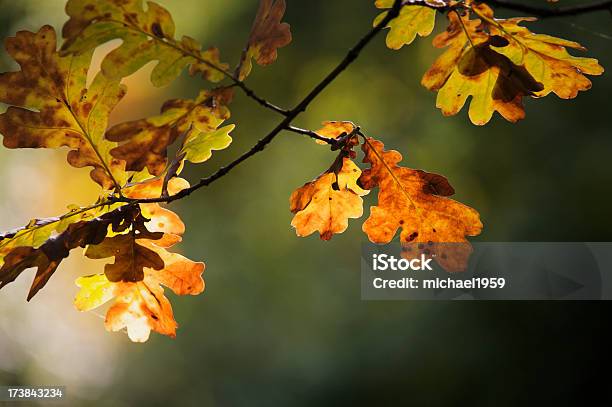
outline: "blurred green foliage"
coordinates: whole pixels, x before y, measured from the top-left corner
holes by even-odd
[[[121,363],[111,384],[99,393],[96,406],[146,405],[243,405],[254,406],[343,404],[447,404],[458,399],[476,405],[517,406],[525,398],[535,403],[534,389],[550,389],[551,397],[563,399],[586,377],[578,378],[595,356],[584,348],[598,346],[597,332],[604,317],[604,305],[560,303],[461,303],[365,302],[360,300],[359,255],[363,237],[359,221],[351,221],[349,230],[327,242],[297,238],[289,225],[288,197],[292,191],[327,168],[334,156],[328,149],[289,132],[222,180],[174,206],[189,227],[182,248],[188,257],[205,260],[207,291],[200,297],[172,299],[180,326],[176,340],[155,336],[145,345],[133,345],[120,335],[103,334],[120,343]],[[380,35],[353,66],[325,91],[296,124],[316,130],[322,120],[354,120],[370,135],[403,152],[405,165],[447,175],[458,192],[457,199],[479,210],[485,225],[480,241],[610,241],[610,156],[612,146],[609,97],[612,87],[608,74],[594,79],[593,89],[568,102],[554,97],[527,101],[527,118],[515,126],[496,117],[486,128],[470,125],[465,110],[455,117],[445,119],[435,107],[435,95],[420,87],[420,77],[438,53],[427,37],[396,53],[387,49]],[[286,20],[292,25],[294,44],[280,51],[278,63],[264,70],[258,66],[248,83],[261,95],[287,108],[296,102],[332,68],[351,45],[368,30],[377,12],[370,1],[289,1]],[[174,14],[180,33],[188,33],[206,44],[220,46],[224,60],[237,61],[257,6],[256,0],[160,0]],[[204,165],[189,167],[185,175],[194,181],[237,156],[273,128],[280,119],[239,94],[232,106],[235,144]],[[580,41],[607,68],[612,67],[610,15],[600,14],[532,23],[533,30]],[[3,39],[18,29],[37,29],[41,23],[63,24],[62,1],[27,0],[18,2],[0,1],[0,30]],[[185,76],[164,92],[166,98],[192,96],[206,83]],[[29,382],[23,372],[0,372],[0,383]],[[153,114],[162,101],[152,99],[144,109]],[[73,399],[74,404],[92,405],[92,401]],[[10,67],[3,52],[2,68]],[[36,152],[32,151],[32,165],[36,165]],[[0,181],[5,178],[0,164]]]

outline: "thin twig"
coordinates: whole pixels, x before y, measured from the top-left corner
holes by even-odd
[[[310,130],[304,129],[290,125],[285,129],[285,130],[299,134],[305,135],[311,138],[319,140],[329,144],[334,145],[338,144],[338,139],[330,138],[322,136],[315,132]]]
[[[235,86],[239,87],[243,91],[247,97],[249,97],[254,100],[261,105],[265,107],[282,115],[287,116],[289,115],[289,111],[269,102],[265,99],[264,99],[259,96],[242,81],[237,80],[233,78]]]
[[[509,9],[526,13],[542,18],[572,16],[605,10],[612,11],[612,0],[608,0],[574,6],[558,7],[540,7],[504,0],[487,0],[484,2],[494,7]]]
[[[174,195],[168,197],[164,197],[144,199],[134,199],[118,197],[113,200],[116,202],[149,203],[159,203],[164,202],[169,203],[184,198],[200,188],[207,186],[229,173],[234,168],[247,159],[262,151],[281,131],[286,130],[290,127],[293,120],[306,110],[312,101],[328,86],[350,65],[356,60],[365,46],[392,20],[398,16],[402,5],[402,0],[395,0],[394,4],[383,19],[375,26],[351,48],[341,62],[309,93],[299,102],[273,130],[260,140],[249,150],[227,165],[219,169],[211,175],[201,180],[189,188],[185,189]]]

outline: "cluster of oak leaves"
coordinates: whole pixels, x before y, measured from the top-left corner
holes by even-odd
[[[186,161],[197,164],[209,159],[213,151],[229,147],[233,125],[221,126],[230,116],[228,108],[236,81],[243,81],[252,70],[252,60],[263,66],[275,61],[278,49],[292,41],[288,24],[281,22],[285,9],[285,0],[262,0],[247,44],[236,70],[221,62],[217,48],[204,49],[191,37],[175,38],[175,27],[169,12],[155,3],[138,0],[69,0],[65,9],[70,18],[62,30],[63,42],[58,50],[55,29],[46,25],[36,32],[21,31],[6,41],[7,51],[21,67],[19,71],[0,74],[0,102],[10,106],[0,117],[0,130],[6,148],[69,148],[68,161],[74,168],[92,167],[91,178],[103,188],[99,201],[87,208],[69,207],[70,212],[58,218],[32,220],[26,227],[0,235],[0,287],[14,281],[26,268],[38,268],[28,299],[41,289],[73,248],[85,248],[85,256],[95,259],[115,258],[102,273],[78,278],[77,309],[87,311],[114,300],[106,313],[105,328],[115,331],[126,329],[133,341],[146,341],[151,330],[174,337],[177,325],[162,285],[179,295],[198,294],[204,290],[203,265],[168,250],[180,240],[185,228],[178,215],[156,203],[134,204],[110,199],[119,196],[135,199],[168,197],[190,186],[179,175]],[[471,95],[469,117],[474,124],[487,124],[495,110],[513,123],[524,117],[522,97],[541,97],[553,92],[563,98],[572,98],[592,85],[583,74],[600,75],[604,69],[593,59],[572,57],[565,48],[582,49],[579,44],[545,35],[534,34],[520,24],[533,18],[495,19],[492,11],[485,3],[432,0],[403,6],[399,16],[390,22],[386,45],[395,50],[433,31],[437,6],[447,9],[448,28],[433,40],[434,47],[446,49],[425,74],[421,83],[427,88],[438,92],[437,105],[446,116],[458,113]],[[382,142],[363,136],[351,122],[327,122],[317,134],[342,140],[337,158],[329,169],[291,194],[290,209],[295,214],[292,223],[300,237],[317,232],[326,240],[348,228],[348,219],[363,216],[363,195],[378,187],[378,204],[373,207],[362,228],[373,243],[389,243],[400,228],[400,241],[408,247],[402,254],[408,257],[420,252],[437,255],[437,261],[449,271],[462,270],[471,249],[465,237],[479,234],[482,227],[477,211],[448,198],[455,191],[443,176],[399,166],[401,153],[385,150]],[[204,90],[194,99],[170,100],[163,105],[160,115],[108,127],[108,116],[127,91],[120,81],[151,61],[158,61],[150,77],[155,87],[170,84],[187,66],[190,73],[215,83],[229,78],[232,84]],[[115,38],[123,43],[107,55],[89,88],[85,85],[94,49]],[[373,22],[377,25],[393,5],[393,0],[376,0],[376,7],[386,10]],[[368,168],[362,172],[354,161],[359,144]],[[177,155],[168,158],[168,146],[179,143]],[[442,245],[449,242],[465,244],[457,250]]]

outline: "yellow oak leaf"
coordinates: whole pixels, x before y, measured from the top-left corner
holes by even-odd
[[[508,121],[515,122],[525,117],[522,98],[526,96],[532,96],[543,89],[542,84],[536,81],[524,67],[513,63],[509,58],[494,51],[490,46],[506,46],[508,41],[498,36],[490,36],[482,30],[480,20],[470,20],[467,15],[459,17],[455,12],[449,14],[450,25],[447,31],[434,38],[434,47],[448,47],[447,51],[438,58],[422,78],[422,84],[427,88],[438,92],[436,105],[444,115],[453,115],[459,112],[470,96],[469,118],[474,124],[483,125],[489,122],[494,112],[498,112]]]
[[[92,50],[105,43],[114,39],[122,39],[122,44],[106,56],[102,63],[102,72],[109,78],[119,79],[130,75],[151,61],[158,61],[151,74],[151,81],[156,86],[165,86],[178,77],[185,67],[189,65],[191,74],[200,73],[209,80],[217,82],[224,78],[229,65],[220,62],[218,49],[212,48],[203,51],[195,39],[185,36],[181,40],[175,39],[175,24],[169,12],[156,3],[148,1],[145,9],[143,0],[69,0],[66,6],[66,11],[70,18],[63,28],[64,43],[61,50],[65,54],[78,54]]]
[[[546,35],[533,34],[526,28],[519,25],[522,21],[533,21],[533,18],[516,18],[507,20],[495,19],[492,9],[483,3],[471,5],[471,11],[479,18],[471,20],[468,12],[461,16],[456,12],[449,13],[450,24],[447,30],[435,38],[433,43],[435,47],[447,49],[425,74],[422,80],[423,86],[438,93],[436,104],[444,115],[453,115],[459,112],[470,96],[469,117],[474,124],[481,125],[486,124],[497,110],[507,121],[515,122],[526,117],[522,101],[523,97],[541,97],[553,92],[563,98],[573,98],[581,91],[591,88],[591,82],[585,75],[600,75],[604,71],[595,59],[573,57],[567,52],[566,47],[583,50],[580,44]]]
[[[475,11],[487,24],[492,35],[496,35],[505,38],[509,43],[505,46],[492,48],[497,52],[507,57],[517,65],[523,65],[536,81],[542,83],[543,88],[540,92],[535,92],[535,96],[542,97],[552,92],[564,99],[575,98],[579,92],[591,89],[592,83],[585,75],[602,75],[605,69],[594,58],[576,57],[569,54],[567,48],[585,51],[587,50],[579,43],[543,34],[535,34],[519,23],[536,21],[536,18],[527,18],[495,19],[491,8],[484,3],[473,7]]]
[[[209,132],[198,131],[193,133],[187,137],[183,146],[181,152],[185,154],[185,159],[193,163],[201,163],[208,160],[212,155],[213,151],[221,150],[227,148],[233,140],[229,134],[236,126],[232,124]]]
[[[116,81],[111,81],[102,75],[97,75],[90,86],[86,88],[87,75],[91,59],[91,51],[78,56],[60,57],[56,50],[56,34],[52,27],[44,26],[36,33],[21,31],[6,41],[7,52],[20,64],[21,71],[0,74],[0,102],[10,105],[6,112],[0,115],[0,132],[4,136],[3,143],[6,148],[50,148],[69,147],[68,162],[76,168],[93,167],[90,177],[105,189],[120,188],[127,178],[124,168],[125,164],[110,155],[110,150],[117,145],[104,139],[109,114],[125,94],[125,88]]]
[[[431,34],[435,25],[435,20],[436,10],[432,7],[417,5],[408,5],[401,8],[399,16],[389,22],[387,26],[390,30],[386,38],[386,43],[388,48],[396,50],[401,48],[402,46],[411,44],[418,35],[424,37]],[[395,0],[376,0],[375,6],[380,9],[390,9],[393,5]],[[373,23],[374,26],[378,25],[386,16],[389,11],[385,11],[377,16]]]
[[[443,176],[399,166],[402,156],[398,151],[386,151],[382,142],[368,137],[362,146],[365,155],[364,162],[370,164],[370,168],[363,171],[358,183],[367,189],[379,188],[378,203],[370,208],[370,215],[363,225],[363,229],[371,242],[379,244],[388,244],[400,228],[400,242],[404,249],[403,256],[414,256],[414,246],[429,255],[435,256],[435,260],[448,271],[457,271],[465,269],[471,248],[465,236],[476,236],[481,232],[482,226],[478,211],[446,197],[454,194],[454,189]]]

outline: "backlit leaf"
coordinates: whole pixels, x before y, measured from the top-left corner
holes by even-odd
[[[81,289],[75,299],[75,304],[78,309],[84,311],[94,309],[115,298],[115,302],[107,311],[105,325],[108,330],[117,331],[126,328],[130,339],[136,342],[142,342],[147,340],[152,330],[171,337],[175,337],[177,325],[174,319],[171,304],[165,296],[162,285],[169,288],[178,295],[195,295],[204,291],[204,282],[201,276],[205,267],[203,263],[194,262],[179,254],[166,250],[179,242],[185,230],[184,224],[176,214],[156,204],[142,204],[141,208],[148,221],[138,227],[136,231],[109,237],[99,244],[87,247],[86,256],[97,259],[115,257],[114,263],[106,265],[105,274],[77,279],[77,284]],[[160,196],[163,180],[154,179],[128,189],[128,193],[131,198],[149,198]],[[181,178],[173,178],[167,187],[172,195],[189,185]]]
[[[233,125],[229,125],[210,132],[201,132],[193,133],[187,138],[182,150],[185,155],[185,159],[194,163],[200,163],[209,159],[212,155],[212,151],[225,149],[231,144],[232,139],[228,134],[236,127]]]
[[[293,192],[290,198],[290,211],[295,214],[291,224],[296,230],[297,236],[307,236],[318,231],[322,240],[329,240],[335,234],[344,232],[348,226],[348,218],[360,218],[363,213],[363,201],[361,197],[369,192],[364,190],[355,183],[362,173],[357,166],[348,158],[341,155],[332,168],[313,181],[309,182]]]
[[[227,71],[228,65],[219,62],[219,51],[213,48],[203,51],[195,39],[186,36],[179,40],[175,39],[175,25],[169,12],[155,2],[147,2],[145,9],[143,0],[68,0],[66,11],[70,18],[63,28],[64,43],[61,50],[66,54],[78,54],[89,51],[111,40],[119,39],[123,41],[120,47],[108,54],[102,63],[102,71],[107,77],[119,79],[130,75],[151,61],[157,61],[151,75],[151,80],[155,86],[164,86],[173,81],[186,66],[190,66],[190,73],[195,74],[200,73],[210,81],[217,82],[224,78],[223,71]]]
[[[11,105],[0,117],[0,133],[4,135],[3,145],[8,148],[50,148],[69,147],[68,162],[76,168],[92,166],[91,178],[106,189],[121,186],[125,181],[124,163],[112,157],[109,152],[116,145],[104,139],[109,114],[125,94],[125,88],[117,82],[110,81],[102,75],[97,75],[87,90],[85,85],[91,57],[90,51],[79,56],[61,58],[56,51],[56,36],[52,27],[44,26],[36,33],[21,31],[14,37],[9,38],[6,43],[7,51],[20,65],[21,71],[0,74],[0,102]]]
[[[571,57],[565,47],[583,49],[579,44],[550,36],[534,34],[518,24],[523,21],[534,21],[529,18],[518,18],[507,20],[496,20],[491,9],[485,3],[472,6],[472,10],[480,19],[471,20],[468,13],[460,17],[456,12],[449,13],[450,24],[447,30],[434,39],[434,46],[447,49],[434,63],[422,78],[422,84],[427,88],[438,92],[436,105],[444,115],[453,115],[459,112],[470,96],[469,117],[474,124],[481,125],[486,124],[497,110],[507,121],[516,122],[526,116],[522,102],[523,97],[541,97],[553,92],[563,98],[574,98],[580,90],[590,89],[591,83],[584,74],[598,75],[604,72],[595,59]]]
[[[444,176],[398,166],[403,157],[398,151],[386,151],[382,142],[368,137],[362,147],[365,154],[364,161],[372,166],[363,172],[359,180],[360,185],[367,189],[379,188],[378,205],[371,207],[370,215],[363,225],[363,229],[372,243],[385,244],[391,242],[400,227],[400,243],[407,249],[412,249],[412,245],[416,243],[419,250],[428,250],[428,254],[434,255],[437,262],[449,271],[456,271],[465,269],[471,248],[465,237],[478,235],[482,228],[478,211],[446,197],[454,195],[454,190]],[[405,256],[417,255],[406,251]],[[448,245],[459,243],[463,245]]]
[[[386,38],[386,43],[388,47],[395,50],[399,49],[404,45],[408,45],[412,43],[417,35],[424,37],[430,35],[435,25],[435,20],[436,10],[431,7],[416,5],[408,5],[401,8],[399,16],[392,20],[387,26],[390,30]],[[377,8],[384,9],[388,9],[393,6],[394,0],[376,0],[375,4]],[[388,12],[386,11],[377,16],[373,23],[374,26],[378,25],[386,16]]]
[[[42,226],[38,224],[30,225],[13,236],[0,240],[2,259],[0,270],[0,288],[12,282],[24,271],[29,268],[36,267],[37,272],[28,296],[29,301],[39,290],[44,287],[62,261],[69,256],[72,249],[102,242],[107,235],[110,225],[116,230],[121,230],[131,224],[136,213],[134,206],[123,206],[112,211],[104,213],[98,217],[92,218],[93,214],[102,212],[87,211],[75,216],[51,221]],[[67,218],[74,221],[68,224]]]
[[[157,116],[118,124],[107,131],[106,138],[122,144],[110,151],[115,158],[126,161],[128,170],[140,171],[146,168],[152,175],[160,175],[166,167],[168,146],[172,144],[184,133],[189,141],[215,132],[219,126],[231,116],[227,105],[231,98],[231,91],[223,90],[216,91],[202,91],[196,99],[177,99],[168,101],[163,105],[161,114]]]
[[[496,110],[508,121],[515,122],[525,117],[522,98],[526,96],[532,96],[543,89],[543,85],[535,80],[524,67],[515,64],[505,56],[491,49],[491,45],[506,45],[506,41],[500,37],[490,37],[480,29],[480,20],[469,20],[467,16],[458,17],[455,13],[449,13],[451,23],[448,30],[435,38],[433,43],[437,47],[448,47],[447,51],[437,59],[422,79],[422,84],[429,89],[438,91],[436,106],[441,109],[444,115],[453,115],[459,112],[469,97],[472,97],[469,110],[469,117],[474,124],[483,125],[489,121]]]
[[[493,12],[486,4],[480,4],[474,8],[488,23],[491,34],[500,36],[508,40],[508,46],[492,48],[497,52],[506,56],[516,64],[523,65],[535,80],[543,84],[544,88],[534,95],[540,97],[545,96],[552,92],[561,98],[568,99],[575,98],[579,91],[589,90],[593,84],[585,75],[601,75],[605,70],[594,58],[575,57],[569,54],[566,48],[570,48],[582,51],[587,50],[579,43],[547,35],[533,33],[527,28],[520,26],[520,23],[536,21],[537,19],[531,18],[494,19]]]
[[[277,58],[277,49],[286,46],[291,42],[292,38],[289,24],[281,22],[286,9],[286,5],[285,0],[260,0],[260,5],[253,24],[247,45],[242,55],[241,60],[236,72],[239,80],[245,79],[250,73],[252,69],[252,58],[260,65],[268,65],[274,62]]]

